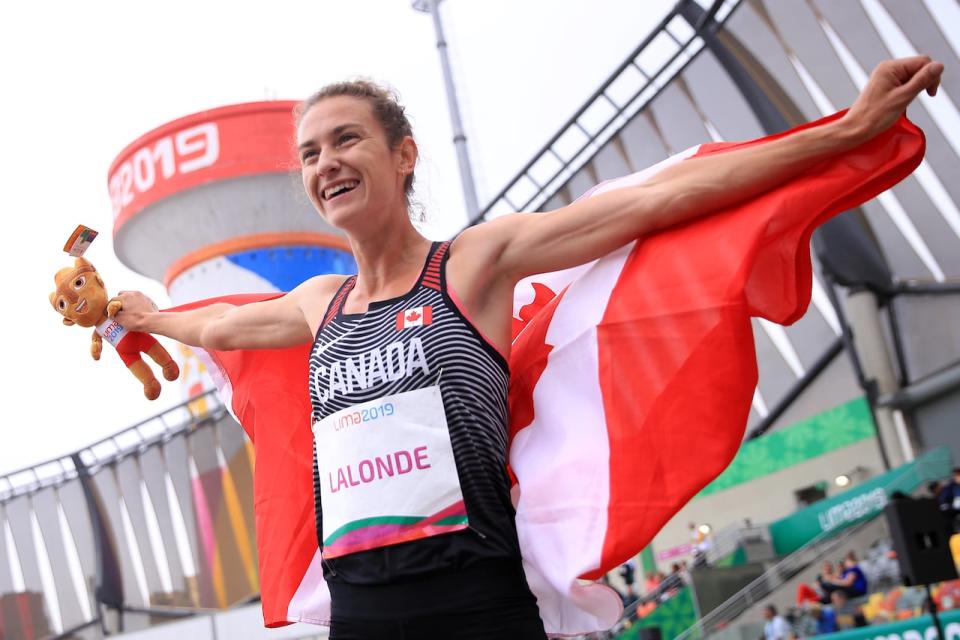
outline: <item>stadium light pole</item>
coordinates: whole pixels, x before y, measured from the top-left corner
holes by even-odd
[[[411,4],[413,9],[420,12],[431,14],[433,20],[437,43],[437,49],[440,57],[449,110],[453,132],[453,141],[457,155],[463,193],[469,221],[475,219],[479,212],[479,207],[467,145],[467,139],[463,128],[458,101],[454,84],[452,70],[447,49],[447,42],[444,35],[439,9],[439,5],[442,0],[413,0]]]

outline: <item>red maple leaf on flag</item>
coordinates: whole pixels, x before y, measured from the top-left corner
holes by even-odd
[[[534,300],[520,308],[518,313],[519,317],[514,317],[512,324],[512,338],[515,339],[520,332],[533,317],[545,306],[556,297],[556,293],[547,286],[538,282],[531,283],[535,296]]]
[[[412,311],[406,316],[406,320],[413,322],[418,320],[421,316],[417,311]]]

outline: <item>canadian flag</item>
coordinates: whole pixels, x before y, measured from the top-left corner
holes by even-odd
[[[432,323],[432,307],[428,305],[405,310],[397,313],[396,320],[397,331],[412,327],[428,325]]]
[[[611,627],[622,613],[621,599],[607,587],[589,582],[641,551],[672,516],[730,463],[740,444],[758,375],[750,318],[754,316],[789,325],[802,316],[810,300],[812,272],[808,239],[818,224],[883,192],[911,173],[924,157],[923,133],[903,117],[891,129],[859,147],[837,155],[752,200],[627,245],[588,265],[525,279],[516,287],[514,337],[511,349],[509,461],[513,475],[517,527],[526,575],[548,634],[573,635]],[[294,622],[328,623],[331,599],[323,575],[315,529],[312,482],[311,406],[306,390],[309,344],[282,350],[207,352],[220,391],[254,443],[256,454],[254,489],[264,624],[272,628]],[[641,183],[670,164],[792,135],[788,132],[757,141],[701,145],[639,173],[600,185],[587,195]],[[398,329],[430,323],[430,307],[405,310],[397,321]],[[224,299],[239,305],[265,296],[233,296]],[[842,116],[838,114],[803,127],[816,127]]]

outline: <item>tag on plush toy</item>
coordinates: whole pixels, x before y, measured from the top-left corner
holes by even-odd
[[[94,230],[81,224],[74,231],[64,246],[64,251],[74,257],[82,257],[93,241],[99,233]]]

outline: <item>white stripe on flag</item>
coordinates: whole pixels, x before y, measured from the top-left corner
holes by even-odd
[[[601,621],[601,626],[612,624],[620,610],[619,602],[608,601],[611,595],[604,589],[577,588],[576,576],[599,567],[608,523],[606,507],[610,499],[609,442],[603,412],[603,396],[598,375],[597,328],[634,242],[597,262],[572,284],[558,306],[547,333],[547,342],[555,347],[549,357],[549,363],[533,392],[537,412],[531,425],[517,434],[510,449],[510,461],[522,488],[517,510],[518,531],[523,557],[543,573],[530,582],[537,596],[541,614],[548,629],[597,629],[597,616],[569,607],[564,595],[581,607],[588,606],[615,618]],[[550,507],[557,505],[590,505],[589,512],[568,521],[568,525],[558,532],[551,516]],[[564,536],[563,545],[545,541],[542,536]],[[555,557],[560,549],[576,554],[571,557]],[[542,470],[559,466],[563,472],[546,474]],[[539,584],[541,576],[549,585]]]
[[[230,380],[224,373],[216,362],[205,349],[198,347],[190,347],[205,367],[208,374],[217,389],[218,395],[221,401],[233,419],[239,424],[240,421],[234,410],[232,403],[233,395],[232,384]]]
[[[289,603],[287,617],[288,622],[299,622],[315,624],[330,624],[330,596],[328,587],[323,577],[323,573],[321,552],[318,548],[301,582]]]

